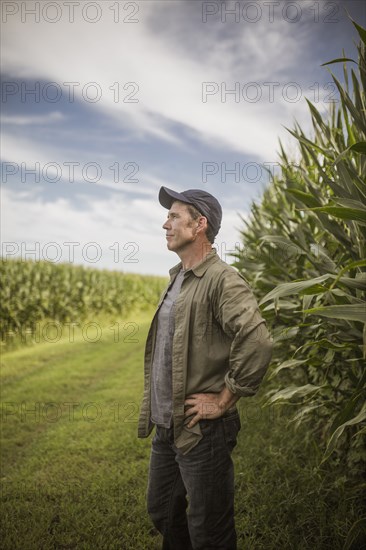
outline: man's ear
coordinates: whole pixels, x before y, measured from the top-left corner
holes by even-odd
[[[203,216],[202,216],[197,220],[198,224],[196,229],[197,233],[199,232],[206,231],[207,227],[207,218]]]

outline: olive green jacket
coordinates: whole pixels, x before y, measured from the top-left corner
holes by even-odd
[[[185,273],[180,293],[175,302],[175,327],[172,352],[173,420],[175,445],[184,455],[197,444],[202,437],[199,422],[192,428],[187,428],[188,419],[184,419],[184,403],[186,396],[195,393],[220,392],[225,385],[231,392],[240,396],[251,396],[255,394],[265,373],[271,357],[272,343],[266,324],[260,313],[257,303],[247,283],[236,270],[221,260],[213,248],[204,260]],[[150,418],[150,378],[157,328],[157,313],[166,293],[166,288],[161,297],[149,331],[146,344],[144,373],[145,379],[144,393],[139,420],[138,437],[147,437],[154,428]],[[180,262],[170,270],[170,285],[183,265]]]

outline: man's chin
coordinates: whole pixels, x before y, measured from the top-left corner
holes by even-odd
[[[174,252],[178,254],[179,250],[180,250],[179,246],[176,246],[172,243],[167,243],[167,249],[170,251]]]

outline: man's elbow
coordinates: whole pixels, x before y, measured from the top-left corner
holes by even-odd
[[[261,340],[258,344],[257,353],[257,361],[258,369],[257,376],[258,374],[257,382],[258,382],[256,390],[257,390],[265,375],[267,371],[271,361],[273,349],[273,343],[272,339],[267,332],[267,336]]]
[[[267,368],[271,360],[273,351],[273,341],[268,332],[268,337],[262,342],[261,346],[265,360],[266,364],[266,368]]]

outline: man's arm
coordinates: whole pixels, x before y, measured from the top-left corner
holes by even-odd
[[[215,307],[218,321],[225,332],[232,340],[230,351],[229,368],[225,375],[225,385],[233,394],[246,397],[255,395],[268,367],[272,353],[272,340],[252,291],[244,279],[237,272],[233,271],[221,278],[217,288]]]
[[[233,270],[231,273],[225,273],[216,289],[216,295],[213,301],[215,316],[225,333],[232,338],[228,371],[223,373],[225,385],[221,393],[200,393],[187,396],[185,403],[188,408],[185,413],[186,418],[194,415],[187,427],[193,427],[200,419],[212,419],[220,417],[237,402],[241,396],[251,396],[255,394],[266,371],[271,357],[272,345],[271,339],[264,320],[261,315],[253,293],[247,283]]]

